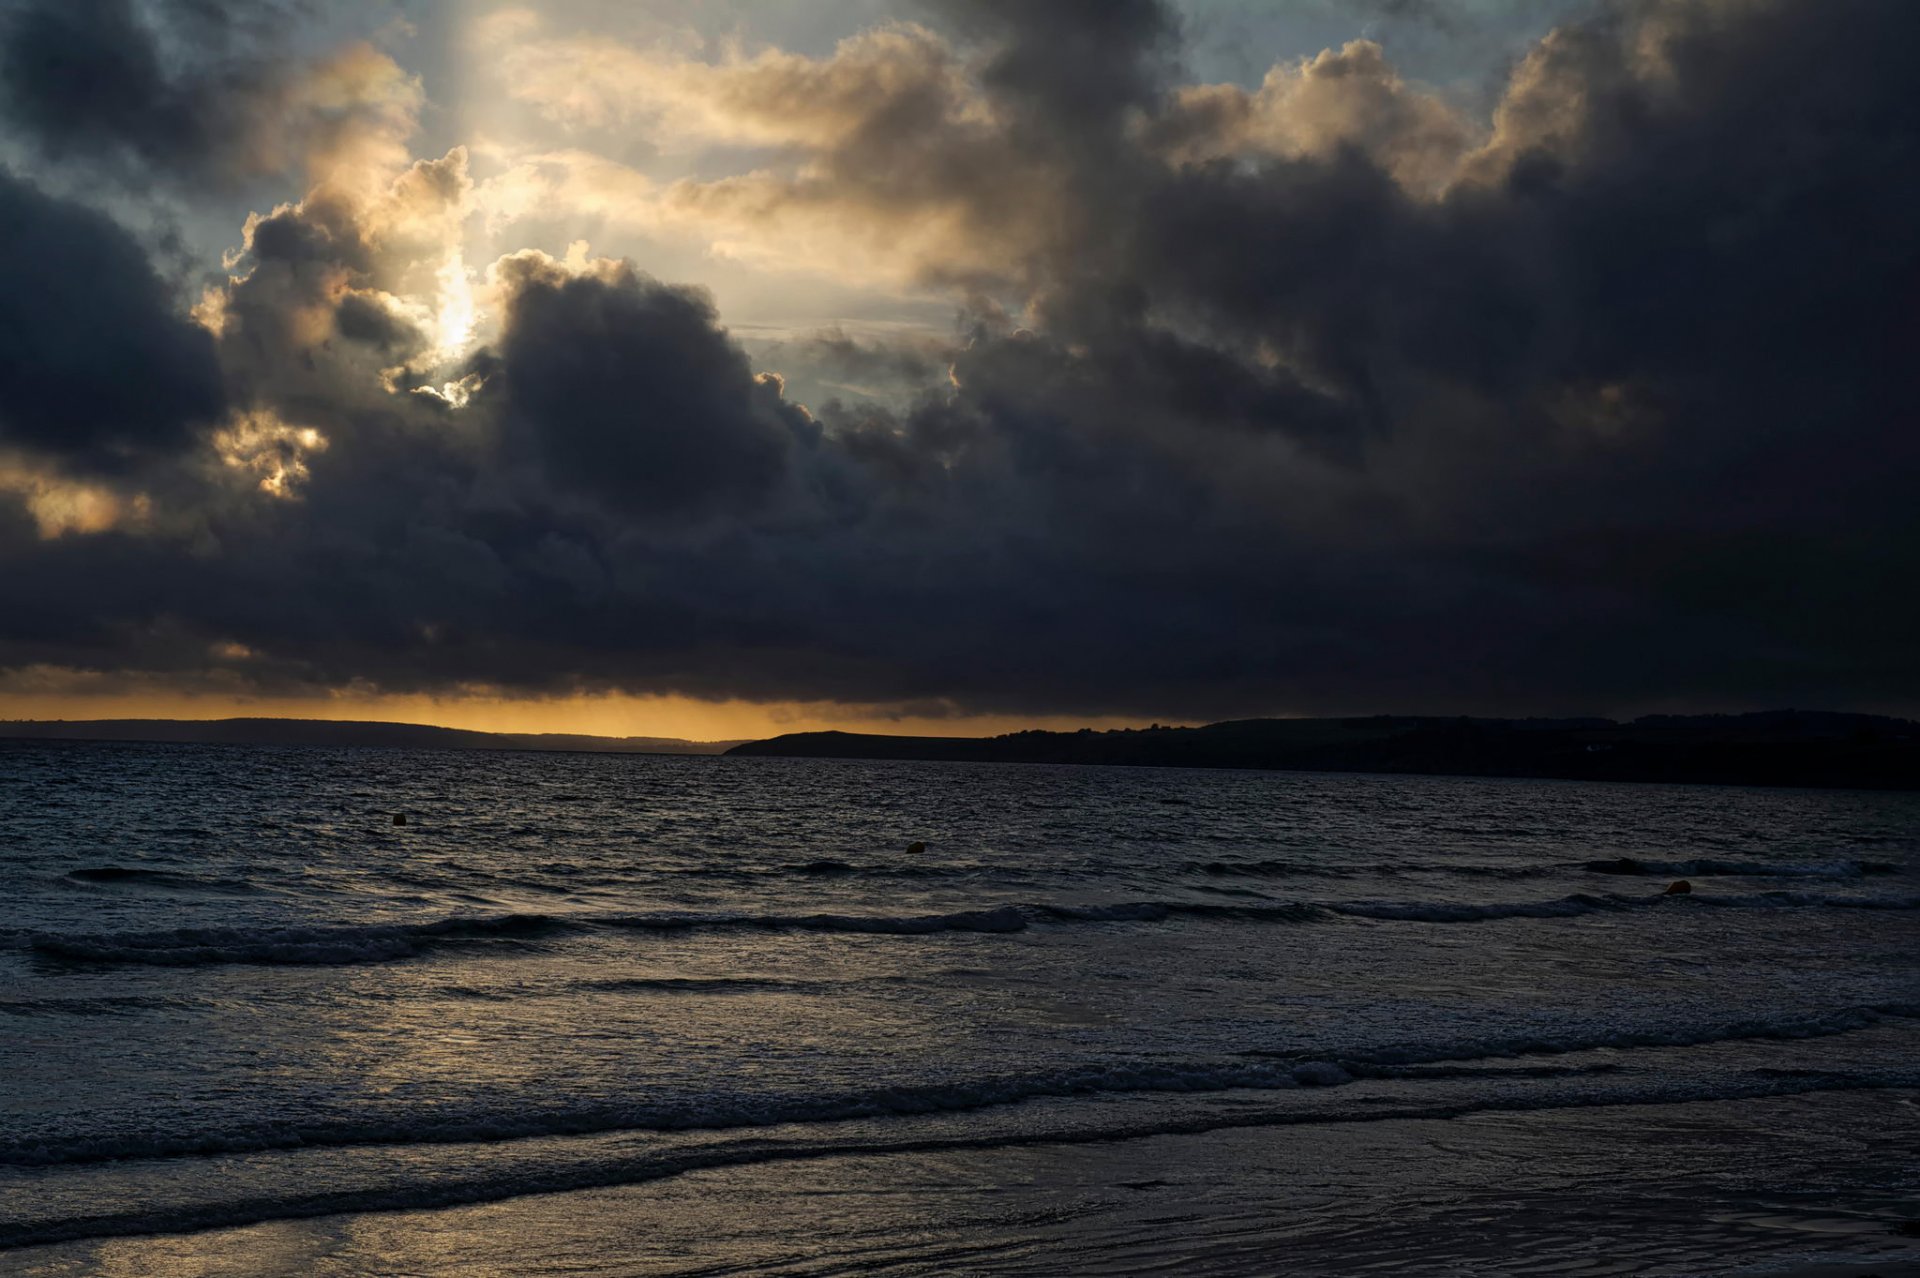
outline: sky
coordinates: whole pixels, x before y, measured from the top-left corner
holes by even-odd
[[[967,733],[1298,714],[1620,714],[1779,706],[1920,713],[1920,445],[1911,370],[1920,366],[1920,98],[1909,86],[1920,7],[1877,0],[555,0],[93,0],[0,0],[0,718],[267,715],[400,719],[465,727],[731,738],[808,728]]]

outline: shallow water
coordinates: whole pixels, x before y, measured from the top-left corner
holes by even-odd
[[[1242,1272],[1756,1272],[1806,1256],[1900,1258],[1892,1222],[1920,1215],[1920,796],[1302,774],[690,758],[14,743],[0,755],[0,1271],[46,1273]]]

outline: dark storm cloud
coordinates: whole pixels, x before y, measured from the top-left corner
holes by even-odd
[[[1111,129],[1124,109],[1148,103],[1161,90],[1165,57],[1171,54],[1178,26],[1169,9],[1157,0],[1064,0],[1051,4],[1030,4],[1015,0],[939,0],[933,10],[946,16],[964,34],[986,41],[992,51],[981,76],[989,89],[1028,106],[1032,124],[1044,132],[1033,140],[1040,143],[1079,142]]]
[[[82,5],[55,0],[17,0],[0,14],[0,105],[15,126],[52,154],[127,159],[158,168],[185,168],[197,171],[246,132],[244,113],[258,110],[271,93],[262,68],[239,65],[170,65],[156,28],[132,0],[92,0]],[[173,5],[172,12],[199,42],[225,43],[231,27],[219,10],[197,5]],[[209,52],[203,47],[185,51],[188,58]]]
[[[262,686],[596,688],[887,702],[947,697],[970,709],[1217,715],[1266,709],[1605,710],[1665,702],[1920,706],[1920,517],[1912,497],[1920,461],[1910,390],[1920,291],[1920,96],[1911,93],[1905,51],[1920,45],[1920,8],[1860,0],[1629,0],[1554,34],[1514,70],[1497,116],[1474,136],[1357,43],[1254,94],[1180,95],[1172,19],[1155,4],[1034,5],[958,0],[939,7],[974,54],[985,112],[957,112],[910,81],[813,160],[795,201],[824,199],[883,234],[935,209],[969,239],[969,284],[1024,310],[1025,329],[981,301],[938,359],[923,342],[892,354],[829,337],[793,357],[885,377],[887,397],[804,412],[747,362],[705,297],[613,263],[568,266],[528,253],[500,265],[504,331],[455,395],[387,394],[381,369],[426,341],[391,298],[380,236],[357,211],[316,200],[257,223],[219,344],[233,394],[250,411],[327,437],[315,450],[265,428],[244,478],[298,461],[292,501],[175,474],[155,500],[203,485],[181,527],[40,540],[26,519],[0,525],[0,615],[0,665],[68,661],[195,674],[216,642],[246,646],[235,673]],[[457,202],[465,170],[450,157],[416,171],[422,207]]]
[[[390,357],[414,353],[422,347],[423,341],[415,324],[366,294],[349,294],[342,298],[335,312],[336,329],[343,338],[368,345]]]
[[[48,196],[26,182],[0,169],[0,379],[0,445],[29,451],[81,472],[123,471],[141,457],[181,449],[196,428],[210,424],[224,407],[224,390],[207,332],[177,315],[172,297],[136,241],[108,218],[77,204]]]
[[[511,432],[519,433],[559,487],[591,495],[638,520],[673,520],[750,507],[765,498],[784,468],[793,428],[807,426],[805,416],[781,400],[776,382],[757,382],[745,357],[720,327],[710,300],[698,290],[666,286],[623,265],[594,276],[575,276],[542,259],[524,258],[510,262],[505,274],[510,292],[497,388]]]

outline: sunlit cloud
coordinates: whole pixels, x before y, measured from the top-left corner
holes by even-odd
[[[328,447],[328,440],[317,429],[291,425],[264,412],[253,412],[214,434],[212,441],[218,460],[226,467],[253,479],[259,491],[281,500],[297,499],[300,486],[310,475],[308,460]]]
[[[1002,273],[1024,251],[1018,218],[983,226],[976,191],[954,185],[975,178],[1007,184],[1007,198],[1017,200],[1038,175],[1019,173],[997,139],[1006,126],[974,78],[976,70],[945,38],[921,26],[901,22],[858,33],[817,59],[770,48],[750,56],[733,47],[712,63],[671,45],[644,49],[601,37],[545,38],[535,17],[521,12],[502,19],[482,44],[511,95],[572,128],[634,128],[666,150],[723,147],[775,148],[769,162],[725,177],[662,181],[588,149],[532,150],[511,157],[507,170],[483,183],[479,198],[493,227],[564,211],[640,233],[697,239],[713,255],[773,273],[825,276],[885,291],[923,283],[930,271],[946,278]]]
[[[657,231],[666,225],[656,182],[638,171],[588,151],[565,149],[513,155],[497,151],[508,167],[481,182],[475,196],[489,232],[497,237],[509,234],[516,222],[561,214],[609,221],[643,231]]]
[[[408,141],[416,131],[425,96],[419,80],[370,43],[354,43],[322,61],[293,83],[290,95],[309,124],[292,143],[300,146],[310,186],[372,199],[409,160]]]
[[[25,461],[0,459],[0,492],[21,501],[42,539],[49,540],[71,535],[86,535],[143,526],[152,516],[152,500],[144,493],[125,494],[103,484],[78,481]]]
[[[556,122],[580,127],[639,126],[663,148],[709,145],[826,148],[838,145],[879,116],[917,114],[930,123],[990,123],[990,104],[969,79],[964,61],[944,37],[913,23],[890,24],[849,37],[822,59],[769,48],[750,56],[731,46],[713,63],[672,48],[643,49],[603,37],[542,38],[537,27],[522,20],[490,48],[510,93]]]
[[[1178,91],[1175,111],[1153,127],[1171,157],[1185,163],[1244,156],[1327,157],[1346,147],[1374,157],[1409,190],[1432,195],[1453,179],[1480,132],[1462,111],[1437,93],[1406,82],[1387,59],[1379,43],[1358,39],[1341,48],[1272,67],[1254,91],[1228,84],[1187,86]]]

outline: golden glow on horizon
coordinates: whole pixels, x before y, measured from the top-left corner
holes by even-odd
[[[790,732],[829,730],[905,735],[988,736],[1029,728],[1071,731],[1085,726],[1097,729],[1147,726],[1148,717],[1107,716],[933,715],[902,713],[897,716],[865,706],[824,703],[710,702],[688,697],[612,695],[541,699],[341,694],[325,698],[247,697],[152,690],[121,693],[80,694],[51,691],[0,691],[0,719],[213,719],[253,717],[391,721],[495,732],[671,737],[702,741],[762,738]]]

